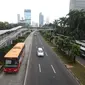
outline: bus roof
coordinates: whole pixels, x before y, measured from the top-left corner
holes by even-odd
[[[3,57],[6,58],[18,58],[19,55],[21,51],[25,44],[23,43],[17,43],[8,53]]]

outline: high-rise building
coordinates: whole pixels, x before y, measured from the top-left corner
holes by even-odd
[[[47,16],[46,23],[47,24],[49,24],[49,18]]]
[[[25,9],[24,12],[25,24],[27,25],[31,25],[31,10],[29,9]]]
[[[19,24],[20,21],[20,14],[17,14],[17,20]]]
[[[77,9],[78,10],[85,9],[85,0],[70,0],[70,10],[76,10]]]
[[[39,25],[40,27],[43,26],[44,21],[44,17],[41,12],[39,15]]]

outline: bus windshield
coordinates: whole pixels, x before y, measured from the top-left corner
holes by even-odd
[[[15,59],[11,60],[13,59],[5,59],[5,67],[17,67],[18,63],[19,62]]]

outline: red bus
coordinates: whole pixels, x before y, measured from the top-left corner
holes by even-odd
[[[25,43],[17,43],[4,57],[4,72],[18,72],[23,59],[25,52]]]

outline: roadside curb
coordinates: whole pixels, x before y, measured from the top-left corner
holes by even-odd
[[[81,64],[77,59],[77,62],[85,68],[85,65]]]
[[[64,66],[67,68],[68,72],[72,73],[71,74],[75,79],[79,85],[83,85],[80,81],[70,69],[66,67],[66,65]]]
[[[77,77],[75,75],[70,69],[68,69],[70,72],[75,78],[80,85],[84,85],[82,84],[81,83]]]
[[[63,62],[59,56],[60,61],[65,67],[69,73],[73,76],[79,85],[83,85],[75,75],[69,68],[67,68],[64,62],[64,60]],[[57,55],[57,54],[56,53],[56,55]]]
[[[72,71],[68,68],[67,67],[63,61],[62,61],[60,57],[59,56],[60,61],[65,67],[70,74],[72,75],[79,85],[83,85],[75,75]]]
[[[75,75],[71,70],[67,68],[64,62],[64,60],[63,62],[59,56],[60,61],[65,67],[69,73],[73,76],[79,85],[83,85]],[[57,54],[56,53],[56,55],[57,55]]]

